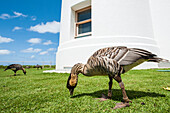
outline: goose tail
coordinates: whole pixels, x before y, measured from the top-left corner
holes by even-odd
[[[165,59],[155,56],[154,56],[147,61],[149,62],[159,62],[157,63],[164,62],[169,62],[169,60]]]

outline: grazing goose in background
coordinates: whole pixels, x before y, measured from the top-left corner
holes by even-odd
[[[41,66],[37,64],[37,65],[33,67],[38,69],[37,70],[40,68],[42,69],[42,66]]]
[[[21,69],[26,76],[26,70],[21,66],[23,65],[17,64],[12,64],[8,66],[4,71],[5,71],[9,69],[13,70],[15,74],[13,75],[16,76],[16,73],[19,69],[20,71]]]
[[[31,67],[29,66],[24,67],[27,69],[28,69]]]
[[[127,103],[131,102],[128,97],[125,90],[124,83],[122,82],[121,75],[122,74],[128,71],[134,67],[146,61],[157,62],[164,61],[168,61],[161,58],[159,58],[154,54],[153,54],[150,52],[142,49],[134,48],[129,48],[122,46],[118,46],[114,47],[111,47],[100,49],[93,54],[88,60],[86,64],[78,63],[73,66],[71,70],[70,76],[68,77],[67,84],[67,88],[69,89],[70,93],[70,95],[73,95],[74,88],[76,87],[78,80],[78,74],[81,73],[86,76],[92,76],[99,75],[108,76],[110,80],[109,83],[108,95],[106,98],[110,99],[112,95],[112,90],[111,92],[112,84],[112,80],[114,79],[118,82],[120,87],[122,91],[123,97],[124,102],[128,102]]]

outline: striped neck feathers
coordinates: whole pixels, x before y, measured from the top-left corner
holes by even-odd
[[[77,64],[76,64],[72,67],[70,77],[69,75],[67,86],[68,88],[72,88],[76,87],[78,79],[78,74],[83,72],[84,64],[79,63]]]
[[[79,73],[83,73],[84,65],[85,64],[79,63],[78,63],[74,65],[71,70],[71,74],[77,74],[78,76]]]
[[[24,74],[26,74],[26,71],[23,67],[22,69]]]

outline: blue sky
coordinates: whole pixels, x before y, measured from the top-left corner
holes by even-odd
[[[57,50],[57,48],[59,44],[59,29],[60,25],[61,5],[61,0],[1,0],[0,3],[1,4],[0,9],[0,61],[51,61],[55,64],[55,54]],[[18,63],[16,62],[4,63],[0,62],[0,65],[7,65],[11,63]],[[29,63],[23,63],[26,64],[31,64]]]

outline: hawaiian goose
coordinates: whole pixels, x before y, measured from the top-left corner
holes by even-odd
[[[12,64],[8,66],[4,71],[8,70],[9,69],[13,70],[14,72],[14,76],[16,76],[16,73],[19,69],[20,71],[21,69],[26,76],[26,70],[21,66],[23,65],[17,64]]]
[[[37,64],[37,65],[33,67],[38,69],[37,70],[40,68],[42,69],[42,66],[41,66]]]
[[[95,52],[88,60],[86,64],[78,63],[76,64],[72,67],[70,75],[67,81],[67,88],[69,89],[70,93],[70,95],[73,95],[74,88],[76,87],[78,80],[78,74],[81,73],[86,76],[103,75],[108,75],[110,80],[109,85],[108,93],[108,97],[106,98],[111,98],[112,94],[111,90],[112,86],[112,80],[114,79],[118,82],[123,94],[123,98],[124,102],[131,102],[128,97],[126,93],[124,85],[121,78],[121,74],[122,74],[128,71],[134,67],[146,61],[158,62],[163,61],[163,59],[158,57],[150,52],[142,49],[132,48],[128,48],[123,46],[120,46],[116,47],[110,47],[101,49]]]

